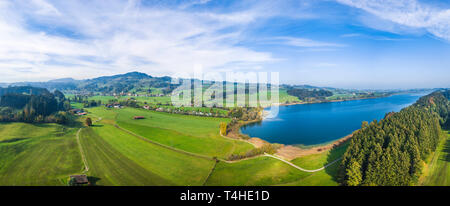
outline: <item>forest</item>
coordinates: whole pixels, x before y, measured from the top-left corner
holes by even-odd
[[[339,179],[343,185],[354,186],[362,185],[369,186],[379,185],[384,186],[392,186],[413,185],[417,182],[422,170],[423,164],[427,158],[436,148],[439,142],[441,133],[441,126],[448,125],[450,105],[449,96],[449,90],[444,91],[438,91],[421,98],[414,104],[404,109],[397,113],[389,113],[382,121],[363,122],[362,127],[359,131],[355,133],[343,158],[339,171]]]
[[[70,103],[65,97],[63,93],[57,90],[53,93],[51,93],[46,89],[30,87],[11,87],[7,88],[2,88],[0,100],[0,122],[16,122],[39,123],[58,123],[63,124],[67,123],[70,118],[67,112],[71,108]]]
[[[288,88],[287,91],[288,94],[299,98],[299,99],[304,101],[319,100],[325,100],[326,97],[329,97],[333,95],[333,92],[322,89],[313,89],[293,88]]]

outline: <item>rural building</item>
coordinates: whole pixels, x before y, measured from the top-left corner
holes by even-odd
[[[72,113],[80,116],[85,115],[87,115],[87,112],[83,112],[85,111],[81,109],[73,109],[69,111],[72,112]]]
[[[70,178],[73,182],[73,184],[78,185],[88,184],[89,182],[87,176],[88,175],[71,175]]]
[[[80,109],[74,109],[70,110],[70,112],[77,113],[83,111]]]

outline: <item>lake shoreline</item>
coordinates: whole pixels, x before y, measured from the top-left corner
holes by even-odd
[[[262,120],[250,121],[242,121],[235,125],[230,134],[229,134],[231,138],[237,138],[245,140],[251,142],[247,140],[262,142],[265,142],[265,144],[272,144],[280,146],[276,154],[286,159],[292,159],[303,156],[307,155],[320,153],[328,151],[333,148],[337,147],[349,141],[353,136],[359,129],[353,131],[349,134],[340,138],[317,144],[307,145],[307,146],[295,144],[283,144],[275,142],[270,142],[258,137],[251,137],[250,135],[242,133],[242,127],[251,124],[264,121],[268,116],[270,112],[264,109],[262,115]],[[354,100],[375,99],[379,99],[391,97],[396,95],[407,94],[403,92],[397,92],[395,93],[390,93],[386,95],[375,97],[370,97],[353,99],[335,100],[319,102],[306,102],[286,103],[274,105],[275,106],[285,106],[307,104],[336,103],[334,102],[349,102]],[[415,93],[413,92],[406,92],[409,93]]]
[[[241,133],[240,127],[254,123],[260,122],[263,120],[254,120],[250,121],[240,122],[231,129],[231,130],[225,137],[233,139],[238,139],[246,142],[256,147],[254,148],[259,148],[267,144],[279,145],[280,146],[275,155],[290,161],[296,158],[308,155],[315,154],[323,153],[340,146],[349,141],[353,136],[359,129],[344,137],[333,140],[327,143],[315,145],[310,145],[312,146],[308,148],[304,148],[294,145],[289,145],[277,143],[269,142],[258,137],[250,137],[249,135]],[[248,139],[241,138],[247,135]]]
[[[383,98],[392,96],[400,94],[403,94],[401,93],[393,93],[384,96],[374,97],[369,97],[350,99],[332,100],[323,101],[313,102],[301,102],[285,103],[281,103],[274,105],[277,106],[288,106],[295,105],[312,104],[317,104],[328,103],[343,102],[360,100],[373,99]],[[264,108],[268,108],[273,106],[266,106],[268,107],[264,107]]]

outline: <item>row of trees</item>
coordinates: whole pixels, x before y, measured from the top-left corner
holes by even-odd
[[[89,100],[89,96],[77,95],[70,99],[71,102],[83,103],[83,107],[87,108],[92,107],[101,106],[102,103],[101,100],[96,101],[94,100]]]
[[[280,145],[270,144],[265,144],[264,146],[257,148],[255,148],[245,153],[239,154],[233,154],[228,157],[227,160],[232,161],[239,160],[247,158],[255,157],[256,156],[266,154],[264,153],[272,154],[276,153],[276,152]]]
[[[230,110],[228,112],[228,117],[229,117],[245,121],[261,120],[262,118],[262,112],[263,108],[259,107],[255,108],[256,107],[233,107],[235,108],[230,108]]]
[[[440,124],[447,124],[448,113],[450,106],[449,100],[444,96],[442,92],[436,92],[424,97],[423,97],[415,104],[397,113],[390,113],[380,122],[374,121],[370,123],[364,122],[361,130],[355,133],[347,150],[343,157],[339,172],[339,177],[343,184],[351,186],[362,185],[411,185],[416,183],[421,173],[423,161],[436,149],[440,139],[441,129]]]

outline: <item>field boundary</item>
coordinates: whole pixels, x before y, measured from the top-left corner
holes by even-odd
[[[162,144],[148,139],[144,137],[134,133],[128,130],[123,128],[116,124],[114,124],[115,127],[136,137],[147,142],[154,144],[176,152],[188,155],[195,157],[201,158],[209,160],[214,160],[214,158],[212,157],[207,156],[193,153],[179,149]]]
[[[205,186],[209,179],[212,175],[214,172],[218,162],[220,161],[215,161],[215,162],[212,169],[211,170],[207,177],[202,185],[203,186]]]

